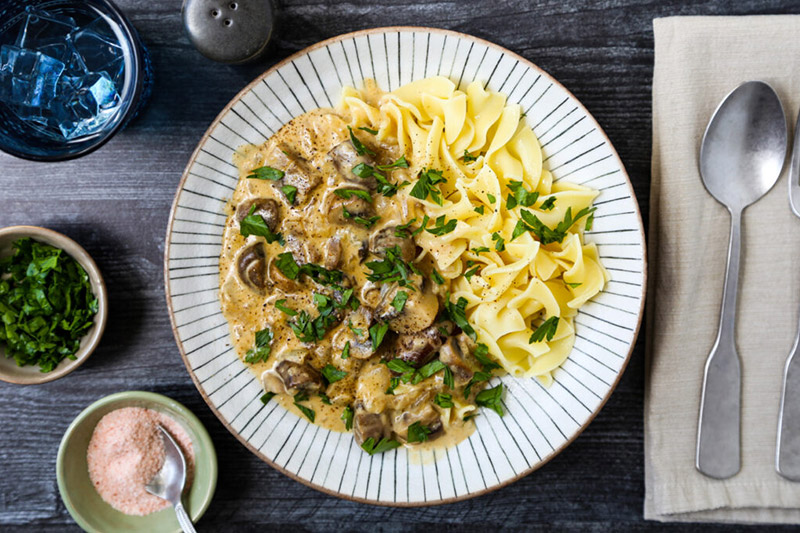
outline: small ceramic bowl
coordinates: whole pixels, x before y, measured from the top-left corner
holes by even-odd
[[[184,428],[191,438],[195,456],[194,482],[183,500],[187,511],[194,523],[202,516],[211,502],[216,486],[218,470],[215,449],[206,429],[195,415],[181,404],[160,394],[138,391],[129,391],[109,395],[95,402],[81,412],[66,430],[59,447],[56,466],[57,482],[61,497],[68,511],[79,526],[88,532],[104,533],[111,531],[122,531],[156,533],[182,531],[171,506],[146,516],[131,516],[116,510],[103,500],[92,484],[88,471],[87,450],[94,428],[103,416],[114,410],[127,407],[140,407],[154,410],[170,416]]]
[[[73,240],[57,232],[45,228],[33,226],[12,226],[0,229],[0,258],[13,254],[12,243],[21,238],[30,237],[37,241],[62,249],[79,263],[88,273],[92,290],[98,301],[98,311],[94,319],[94,323],[82,340],[75,360],[65,358],[52,372],[42,373],[37,365],[19,367],[14,360],[5,356],[4,346],[0,342],[0,379],[7,382],[25,385],[45,383],[62,377],[79,367],[91,354],[99,343],[106,325],[108,313],[108,305],[106,287],[97,265],[85,250]]]

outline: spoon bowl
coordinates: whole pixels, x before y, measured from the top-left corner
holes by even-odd
[[[161,434],[165,450],[165,459],[162,467],[145,486],[146,491],[172,503],[176,513],[178,521],[184,533],[195,533],[195,530],[182,502],[182,495],[186,480],[186,461],[183,453],[168,431],[159,424],[158,428]]]
[[[700,171],[704,185],[712,196],[730,209],[743,208],[753,203],[771,189],[779,177],[785,162],[788,136],[787,123],[782,105],[776,92],[766,83],[752,80],[741,85],[728,94],[713,114],[702,140],[700,155]]]

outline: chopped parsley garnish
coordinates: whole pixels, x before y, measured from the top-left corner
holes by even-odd
[[[436,269],[432,269],[431,276],[433,280],[437,285],[441,285],[445,282],[444,278],[440,275]]]
[[[334,190],[334,194],[344,199],[349,199],[355,196],[369,203],[372,203],[372,198],[369,192],[363,189],[347,188],[342,188]]]
[[[444,371],[444,375],[443,382],[448,388],[453,389],[454,387],[454,377],[450,368],[449,367],[445,367]]]
[[[434,399],[434,403],[439,406],[443,408],[450,408],[454,407],[454,403],[453,403],[451,394],[443,393],[437,393]]]
[[[275,302],[275,307],[279,310],[285,314],[289,316],[296,316],[298,312],[285,306],[287,300],[285,299],[280,299]]]
[[[272,243],[276,241],[282,241],[282,237],[280,233],[276,233],[271,230],[262,216],[254,213],[256,207],[254,203],[250,209],[247,216],[244,217],[240,223],[240,234],[245,237],[252,235],[262,236],[266,238],[267,243]]]
[[[559,317],[553,316],[546,320],[534,331],[529,340],[529,343],[540,342],[544,340],[551,341],[556,333],[559,321]]]
[[[294,204],[296,199],[297,187],[290,185],[285,185],[280,188],[286,197],[290,204]]]
[[[410,167],[405,157],[406,156],[402,156],[392,164],[386,165],[379,165],[376,167],[380,170],[389,170],[395,168],[406,168]]]
[[[521,235],[525,233],[529,228],[523,220],[518,220],[514,228],[512,233],[511,240],[512,241]]]
[[[260,362],[265,362],[268,358],[271,352],[271,343],[273,338],[273,334],[269,328],[265,328],[255,333],[255,347],[247,351],[245,358],[245,363],[252,364]]]
[[[569,287],[574,289],[579,287],[583,284],[581,283],[573,283],[565,282]]]
[[[374,168],[370,165],[364,163],[360,163],[351,168],[352,173],[358,177],[364,179],[371,177],[374,173]]]
[[[285,252],[278,255],[275,261],[276,266],[288,279],[295,280],[299,276],[300,268],[297,264],[293,256],[290,252]]]
[[[399,313],[403,310],[408,299],[408,293],[404,291],[397,291],[390,305]]]
[[[343,214],[346,219],[351,219],[355,222],[364,226],[369,229],[378,221],[381,217],[377,215],[367,218],[362,217],[357,215],[354,215],[347,210],[347,208],[343,207]]]
[[[408,436],[407,440],[409,443],[418,442],[424,442],[428,440],[431,429],[423,425],[418,421],[408,426]]]
[[[295,401],[294,404],[312,423],[315,421],[315,412],[314,410]]]
[[[484,390],[477,394],[475,400],[477,405],[489,408],[495,411],[498,415],[503,416],[504,412],[502,405],[503,384],[500,384],[493,388]]]
[[[548,211],[553,209],[555,205],[556,198],[555,196],[551,196],[545,200],[539,207],[540,210]]]
[[[324,377],[328,382],[330,384],[334,383],[343,379],[348,375],[348,372],[339,370],[331,364],[327,364],[322,370],[322,373]]]
[[[496,251],[501,252],[505,250],[505,243],[504,239],[500,236],[498,232],[494,232],[492,235],[492,240],[495,241],[495,249]]]
[[[62,250],[29,238],[22,238],[13,242],[14,254],[0,260],[0,347],[4,344],[6,357],[13,358],[18,366],[38,365],[41,372],[49,372],[55,369],[64,358],[75,359],[75,353],[79,350],[81,340],[94,324],[94,317],[98,310],[98,301],[92,291],[88,274],[78,262]]]
[[[363,329],[354,327],[352,321],[348,321],[348,328],[358,337],[362,337],[363,335]]]
[[[437,236],[440,236],[454,231],[457,225],[457,219],[452,219],[446,222],[445,221],[445,215],[442,215],[436,218],[434,226],[425,228],[425,231]]]
[[[368,154],[371,155],[375,155],[375,152],[371,150],[362,143],[355,135],[350,126],[346,126],[349,132],[350,139],[358,155],[364,155]]]
[[[510,210],[519,205],[526,207],[532,206],[537,200],[539,196],[539,192],[530,192],[525,189],[522,181],[510,181],[507,186],[512,192],[507,198],[506,208]]]
[[[390,395],[394,395],[394,391],[399,384],[400,383],[400,379],[396,377],[392,377],[390,380],[390,384],[386,391],[385,390],[385,394]]]
[[[397,226],[394,233],[396,237],[401,238],[408,238],[413,237],[421,233],[426,226],[430,218],[425,214],[422,224],[416,229],[412,231],[410,229],[411,225],[416,222],[417,218],[413,218],[407,223]]]
[[[345,430],[351,430],[353,426],[353,422],[354,414],[353,408],[350,406],[346,406],[343,411],[341,418],[345,425]]]
[[[463,156],[461,158],[465,163],[477,161],[478,157],[479,156],[475,156],[469,153],[467,149],[465,149],[464,152]]]
[[[278,169],[273,168],[269,166],[263,166],[252,170],[250,174],[247,177],[247,179],[254,179],[276,181],[280,180],[284,177],[285,173]]]
[[[483,343],[479,343],[473,353],[474,357],[479,361],[483,368],[487,372],[491,372],[491,370],[501,368],[500,365],[489,359],[488,354],[489,353],[487,345]]]
[[[359,127],[358,129],[369,133],[373,135],[377,135],[378,134],[378,130],[376,130],[365,127],[361,126],[363,127]]]
[[[318,316],[312,319],[310,315],[305,310],[301,311],[297,319],[288,322],[289,325],[299,340],[303,342],[317,342],[322,340],[327,332],[339,321],[336,311],[346,307],[356,300],[349,300],[353,293],[348,289],[343,295],[341,301],[337,302],[332,297],[317,293],[313,294],[313,300],[319,312]]]
[[[469,323],[466,317],[466,307],[468,302],[466,298],[460,297],[454,305],[449,299],[449,293],[445,304],[447,312],[453,322],[465,333],[474,340],[476,339],[476,333],[472,326]]]
[[[591,231],[593,226],[594,214],[594,212],[591,212],[587,218],[585,225],[585,231]]]
[[[471,251],[476,254],[485,253],[490,251],[491,250],[487,247],[478,247],[471,249]]]
[[[480,266],[476,266],[464,273],[464,275],[467,280],[471,280],[471,277],[478,273]]]
[[[443,176],[442,171],[431,169],[424,169],[418,174],[418,179],[410,192],[410,195],[421,200],[426,200],[429,194],[433,202],[439,205],[443,205],[442,193],[435,185],[448,182]]]
[[[438,359],[436,359],[423,366],[417,370],[415,375],[412,380],[412,384],[416,384],[425,379],[447,368],[445,364]]]
[[[373,325],[369,327],[369,331],[370,337],[372,344],[373,351],[377,350],[381,344],[389,328],[389,324],[385,322],[381,322]]]
[[[304,274],[321,284],[335,286],[343,280],[343,272],[336,270],[329,270],[313,263],[306,263],[301,266],[297,264],[293,256],[290,252],[285,252],[278,255],[275,261],[276,267],[288,278],[292,280],[296,280],[300,274]]]
[[[571,207],[568,207],[563,220],[559,222],[554,230],[545,225],[537,216],[526,210],[521,210],[520,213],[522,220],[518,222],[518,226],[523,222],[524,229],[533,233],[543,245],[562,241],[566,236],[569,229],[581,218],[585,216],[591,216],[596,209],[587,207],[582,209],[573,217]]]
[[[474,210],[477,213],[481,215],[485,214],[484,213],[484,207],[482,204],[481,206],[475,207]]]
[[[496,201],[496,197],[494,195],[487,193],[487,199],[488,199],[490,204],[494,205]]]
[[[323,392],[319,392],[318,395],[320,398],[323,404],[329,405],[333,405],[330,399],[327,394]]]
[[[342,351],[341,355],[341,359],[345,359],[349,358],[350,354],[350,347],[351,349],[350,341],[347,341]]]
[[[265,406],[276,394],[272,392],[267,392],[260,397],[260,400]]]
[[[473,385],[490,380],[493,375],[489,372],[480,371],[474,373],[472,378],[469,382],[465,388],[463,392],[464,398],[468,398]]]
[[[372,436],[363,442],[361,446],[369,455],[372,455],[392,450],[400,446],[398,441],[384,437],[377,444]]]
[[[416,267],[407,263],[400,258],[402,254],[398,246],[386,249],[384,260],[366,262],[366,267],[372,271],[367,276],[368,281],[388,283],[397,282],[402,286],[414,289],[414,285],[409,279],[409,272],[416,272]]]

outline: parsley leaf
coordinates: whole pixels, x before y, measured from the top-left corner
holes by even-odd
[[[369,203],[372,203],[372,198],[369,192],[363,189],[347,188],[342,188],[334,190],[334,194],[340,197],[345,199],[349,199],[355,196]]]
[[[557,330],[559,319],[557,316],[552,316],[546,320],[534,331],[529,340],[529,343],[540,342],[544,340],[551,341],[553,338]]]
[[[366,267],[372,271],[367,276],[368,281],[388,283],[397,282],[402,286],[414,289],[414,285],[409,279],[409,272],[414,272],[416,267],[407,263],[400,258],[402,254],[398,245],[385,250],[385,258],[378,261],[371,261],[366,263]]]
[[[445,304],[446,310],[452,321],[465,333],[474,340],[476,340],[476,333],[472,326],[469,323],[466,317],[466,307],[468,302],[466,298],[460,296],[458,300],[454,305],[449,299],[449,293]]]
[[[358,337],[362,337],[363,335],[363,329],[354,327],[352,321],[348,321],[348,328]]]
[[[373,135],[377,135],[378,134],[378,130],[376,130],[365,127],[361,126],[363,127],[359,127],[358,129],[369,133]]]
[[[399,313],[404,309],[406,301],[408,300],[408,293],[404,291],[397,291],[390,305]]]
[[[583,284],[581,283],[573,283],[565,282],[569,287],[574,289],[579,287]]]
[[[474,373],[472,378],[469,382],[465,388],[463,392],[464,398],[468,398],[471,390],[474,385],[478,383],[487,381],[491,379],[492,375],[490,372],[479,371]]]
[[[289,316],[296,316],[298,312],[285,306],[287,300],[285,299],[280,299],[275,302],[275,307],[279,310],[285,314]]]
[[[551,196],[545,200],[539,207],[540,210],[548,211],[553,209],[555,205],[556,198],[555,196]]]
[[[475,267],[471,269],[464,273],[464,277],[468,280],[471,280],[471,276],[472,277],[479,271],[480,267],[481,266],[475,266]]]
[[[273,338],[273,334],[269,328],[265,328],[255,333],[255,347],[247,351],[245,358],[245,363],[252,364],[260,362],[265,362],[268,358],[271,352],[271,343]]]
[[[346,219],[351,219],[355,222],[364,226],[369,229],[378,221],[381,217],[377,215],[367,218],[362,217],[351,213],[343,206],[343,214]]]
[[[492,240],[495,241],[495,249],[496,251],[501,252],[505,250],[505,243],[504,239],[500,236],[498,232],[494,232],[492,235]]]
[[[424,169],[419,174],[417,180],[409,194],[412,196],[421,200],[426,200],[429,194],[433,202],[439,205],[443,205],[442,194],[440,190],[435,185],[448,182],[443,176],[442,170]]]
[[[493,205],[496,201],[496,197],[494,195],[487,193],[487,198],[489,201],[489,203]]]
[[[245,237],[252,235],[262,236],[266,238],[267,243],[272,243],[276,241],[281,241],[282,237],[280,233],[276,233],[271,230],[262,216],[254,213],[256,207],[254,203],[250,209],[247,216],[242,219],[240,223],[240,234]]]
[[[464,153],[462,157],[461,158],[465,163],[477,161],[478,157],[479,156],[475,156],[469,153],[467,149],[464,149]]]
[[[322,403],[328,405],[332,405],[332,403],[330,399],[326,393],[322,392],[318,392],[318,395],[321,399]]]
[[[425,228],[425,231],[437,236],[440,236],[454,231],[457,225],[457,219],[452,219],[446,222],[445,221],[445,215],[440,215],[435,221],[434,227],[430,228]]]
[[[478,254],[488,252],[491,250],[487,247],[481,246],[483,247],[478,247],[471,249],[472,252],[476,254]]]
[[[450,368],[449,367],[445,367],[444,371],[444,375],[443,382],[448,388],[453,389],[454,389],[454,377]]]
[[[479,214],[482,215],[484,214],[484,207],[485,206],[481,205],[474,208],[474,211]]]
[[[389,324],[385,322],[381,322],[373,325],[369,327],[369,331],[370,337],[372,344],[373,351],[376,351],[381,344],[389,328]]]
[[[294,204],[296,199],[297,187],[290,185],[285,185],[280,188],[285,195],[290,204]]]
[[[353,422],[354,414],[353,408],[350,406],[346,406],[343,411],[341,418],[345,425],[345,430],[351,430],[353,426]]]
[[[443,277],[438,272],[436,269],[432,269],[431,276],[434,282],[438,285],[442,285],[445,281]]]
[[[314,410],[295,401],[294,404],[312,423],[315,421],[315,412]]]
[[[493,388],[484,390],[477,394],[475,400],[477,405],[489,408],[495,411],[498,415],[503,416],[504,412],[502,405],[503,384],[500,384]]]
[[[345,359],[349,358],[350,354],[350,347],[351,349],[350,341],[347,341],[342,351],[341,355],[341,359]]]
[[[410,230],[411,225],[416,222],[417,218],[412,218],[409,222],[396,226],[394,233],[395,236],[399,238],[409,238],[412,236],[412,232]]]
[[[372,455],[389,451],[400,446],[398,441],[384,437],[377,444],[372,436],[363,442],[361,446],[369,455]]]
[[[454,407],[454,403],[453,403],[451,394],[443,393],[437,393],[434,399],[434,403],[439,406],[443,408],[450,408]]]
[[[349,133],[350,139],[358,155],[364,155],[368,154],[371,155],[375,155],[375,152],[366,147],[354,134],[351,127],[347,126]]]
[[[294,259],[293,255],[289,252],[285,252],[278,255],[275,261],[276,266],[288,279],[295,280],[299,276],[300,268]]]
[[[526,210],[521,210],[520,214],[525,224],[525,229],[533,233],[543,245],[563,241],[569,229],[581,218],[585,216],[591,216],[597,208],[582,208],[573,218],[571,207],[568,207],[563,220],[553,229],[545,225],[537,216]]]
[[[493,361],[488,357],[488,346],[483,343],[479,343],[473,353],[474,357],[479,361],[485,371],[489,372],[494,369],[498,369],[502,367]]]
[[[339,370],[331,364],[327,364],[322,370],[322,374],[328,382],[330,384],[337,382],[344,378],[348,375],[348,372]]]
[[[408,426],[408,436],[407,440],[409,443],[418,442],[423,442],[427,441],[431,432],[430,428],[421,424],[422,423],[418,421]]]
[[[283,178],[285,174],[283,171],[267,166],[263,166],[252,170],[250,174],[247,177],[247,179],[253,179],[266,180],[277,181]]]
[[[594,214],[594,212],[591,212],[587,218],[585,225],[585,231],[591,231],[593,226]]]
[[[511,240],[512,241],[521,235],[525,233],[529,228],[523,220],[518,220],[513,230]]]
[[[278,255],[275,261],[276,267],[288,278],[292,280],[296,280],[300,274],[305,274],[320,284],[338,286],[337,284],[343,279],[343,272],[336,270],[329,270],[313,263],[306,263],[301,266],[297,264],[293,256],[290,252],[285,252]]]
[[[265,406],[276,394],[272,392],[267,392],[260,397],[260,400]]]
[[[388,170],[394,168],[406,168],[410,167],[405,157],[406,156],[402,156],[393,163],[389,165],[379,165],[376,167],[380,170]]]

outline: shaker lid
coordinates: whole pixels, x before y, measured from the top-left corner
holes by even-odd
[[[191,42],[200,53],[212,60],[225,63],[243,63],[257,58],[266,48],[271,36],[274,22],[274,14],[271,0],[185,0],[182,9],[184,28]]]

